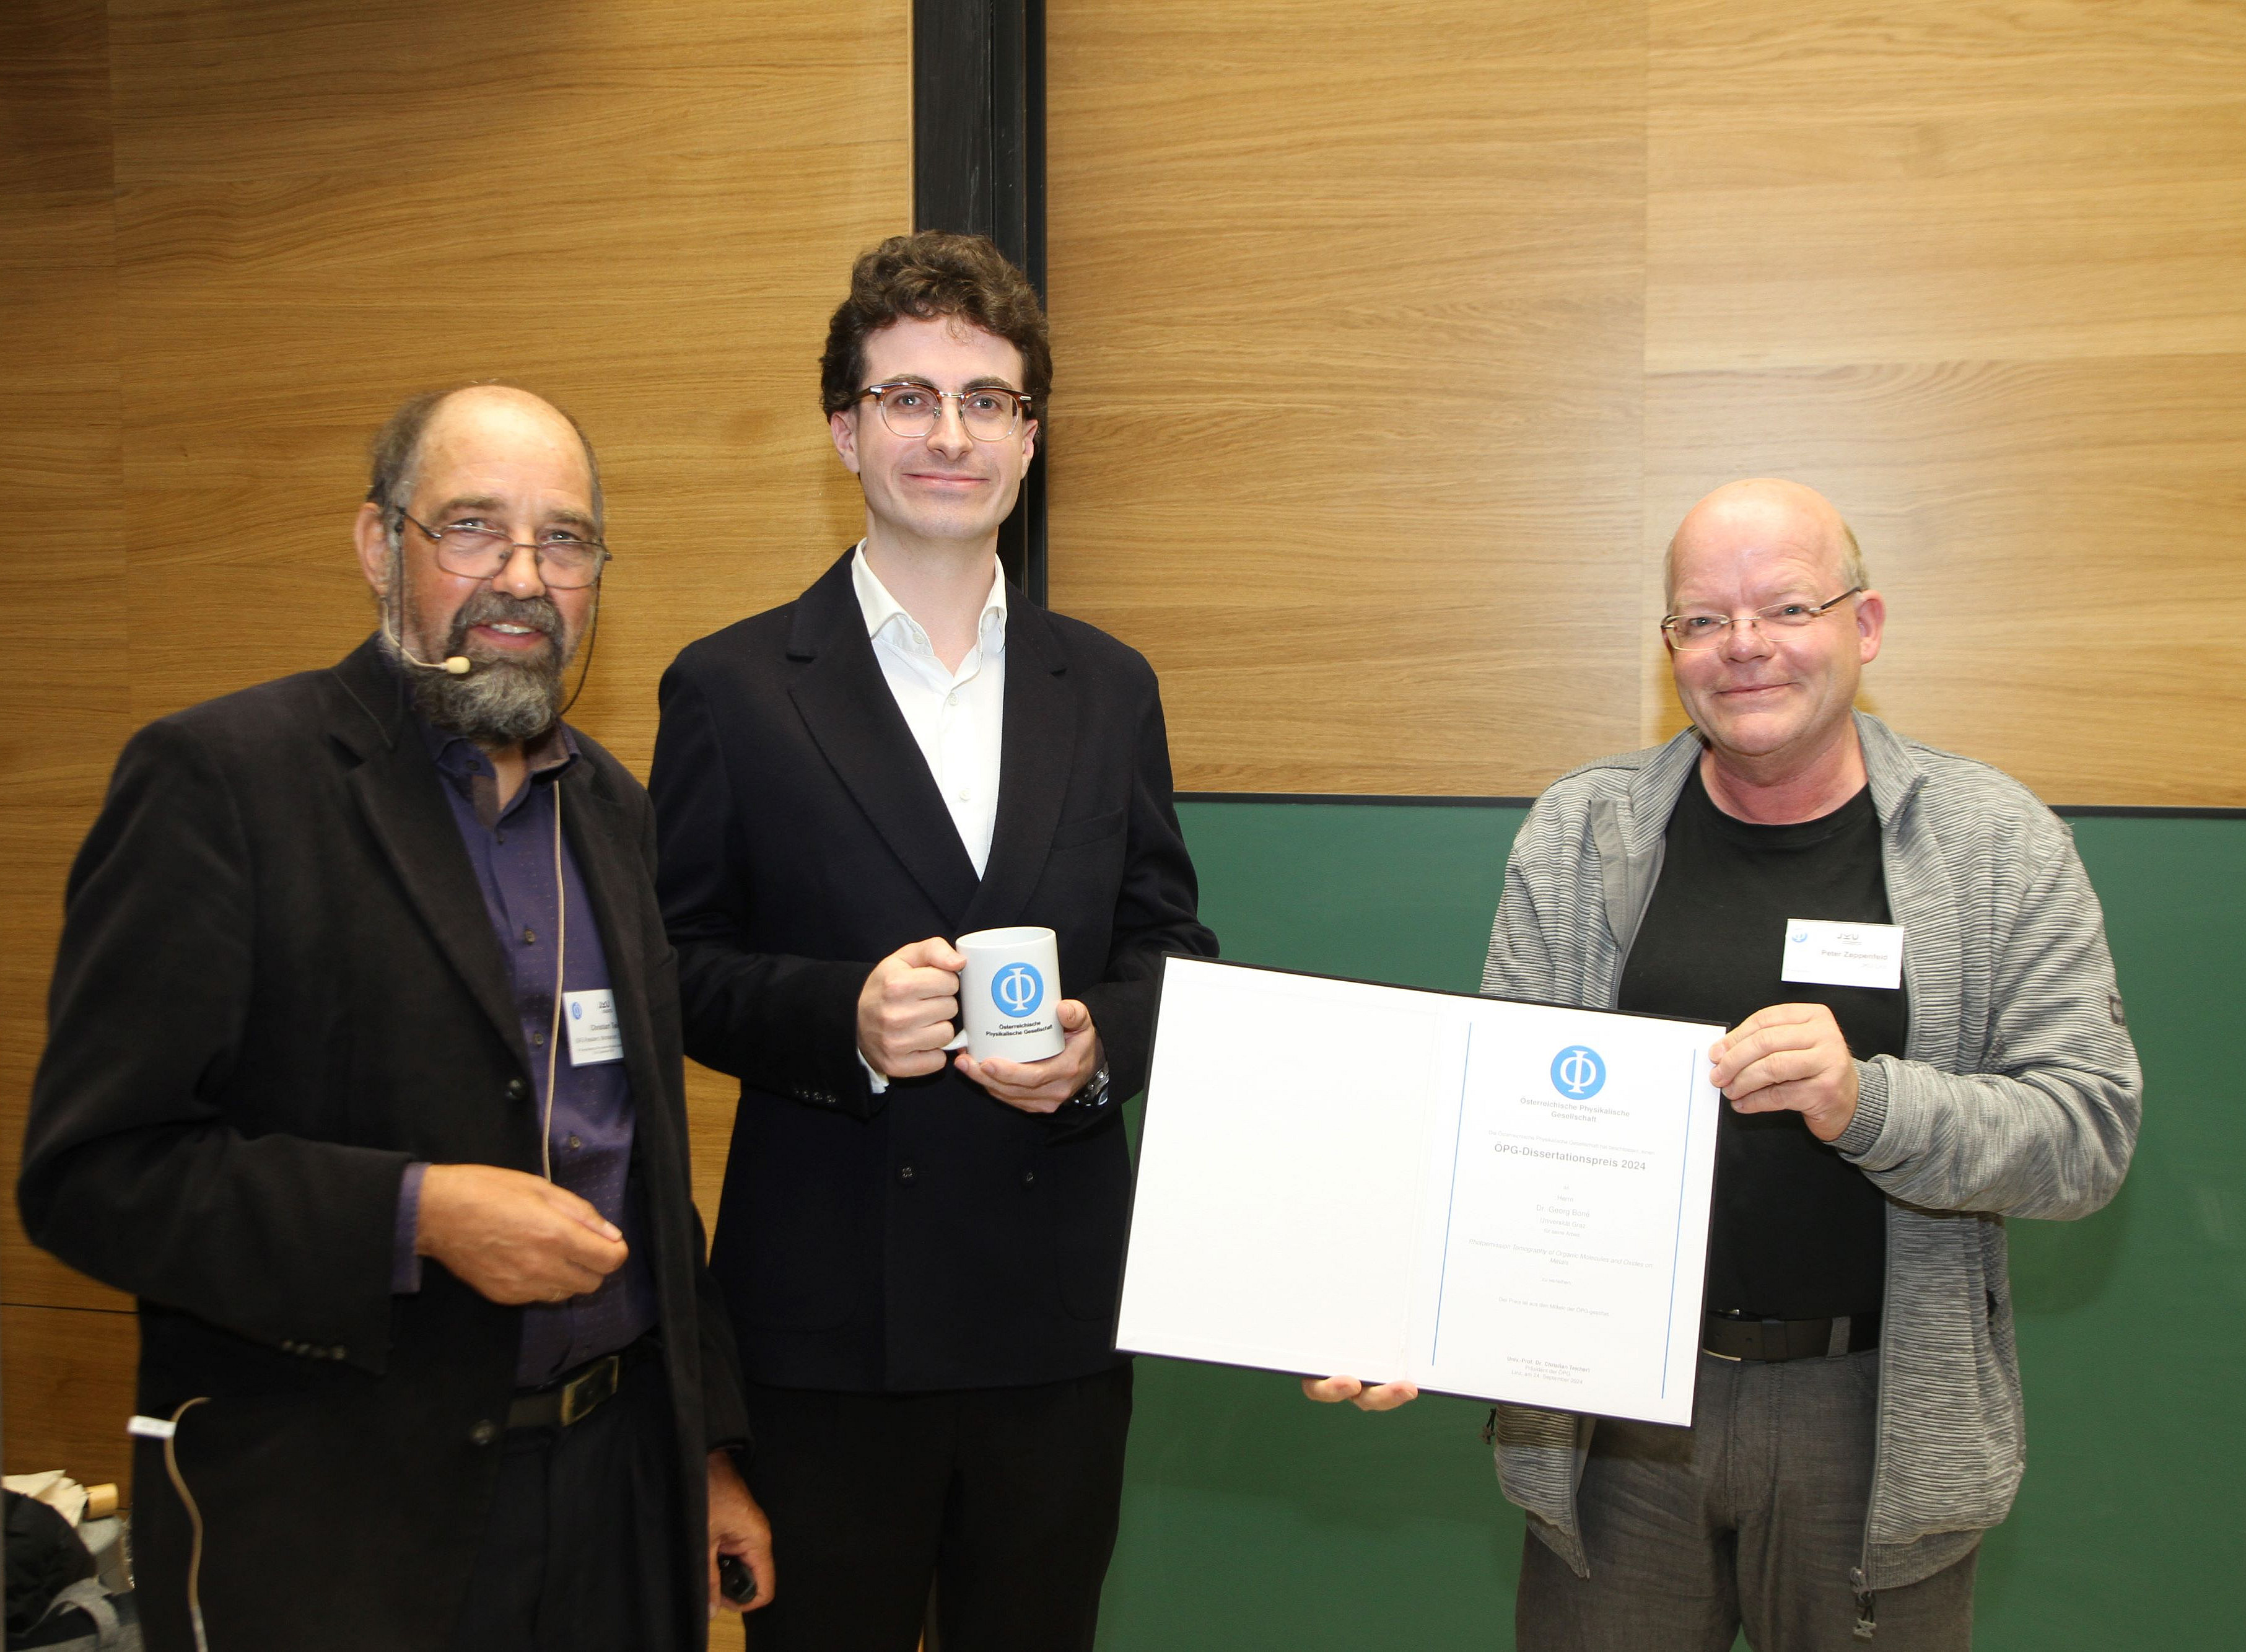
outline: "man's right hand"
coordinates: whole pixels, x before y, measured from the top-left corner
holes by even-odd
[[[503,1305],[559,1302],[590,1292],[624,1262],[629,1252],[620,1231],[581,1197],[536,1176],[492,1166],[431,1164],[423,1175],[415,1242],[416,1254],[435,1260],[487,1299]]]
[[[1302,1389],[1307,1398],[1327,1404],[1347,1402],[1365,1411],[1381,1411],[1393,1409],[1416,1398],[1419,1391],[1413,1383],[1402,1381],[1368,1385],[1349,1376],[1337,1376],[1321,1379],[1302,1377]]]
[[[958,1010],[958,972],[965,967],[965,956],[939,936],[910,943],[879,962],[867,978],[858,1001],[858,1048],[870,1068],[888,1078],[914,1077],[936,1072],[946,1064],[944,1047],[953,1038]]]

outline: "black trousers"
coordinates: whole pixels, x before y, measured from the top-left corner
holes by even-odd
[[[616,1396],[571,1427],[511,1431],[505,1438],[500,1484],[474,1567],[464,1610],[450,1641],[453,1652],[620,1652],[621,1649],[698,1647],[706,1628],[707,1596],[685,1594],[675,1420],[662,1363],[646,1359],[626,1371]],[[702,1574],[698,1555],[691,1576]]]
[[[914,1652],[935,1581],[936,1642],[947,1652],[1090,1652],[1100,1589],[1116,1537],[1133,1378],[1128,1364],[1085,1378],[1025,1387],[899,1395],[838,1393],[749,1386],[749,1412],[757,1443],[749,1483],[773,1525],[778,1587],[772,1606],[745,1620],[754,1652]]]

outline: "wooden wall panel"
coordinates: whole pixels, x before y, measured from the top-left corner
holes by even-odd
[[[6,939],[0,949],[0,1301],[10,1304],[0,1326],[6,1465],[10,1472],[61,1465],[48,1451],[85,1441],[92,1465],[121,1465],[123,1411],[112,1405],[118,1372],[99,1371],[92,1386],[113,1417],[74,1410],[61,1376],[121,1347],[128,1376],[134,1332],[125,1299],[29,1246],[11,1197],[31,1078],[43,1038],[45,995],[68,860],[99,804],[110,761],[127,731],[127,689],[106,30],[101,0],[30,0],[0,10],[0,314],[7,317],[6,394],[0,396],[0,521],[6,524],[10,550],[0,561],[0,906]]]
[[[1919,737],[1996,761],[2056,803],[2246,805],[2246,573],[2238,530],[2246,477],[2246,9],[2166,0],[2046,0],[2003,7],[1661,0],[1650,8],[1647,237],[1646,538],[1657,545],[1705,488],[1742,472],[1794,474],[1827,491],[1851,518],[1890,608],[1889,642],[1868,677],[1868,702]],[[1648,673],[1650,732],[1682,726],[1664,673]]]
[[[2239,414],[2246,409],[2246,8],[2175,0],[1745,4],[1744,0],[1596,0],[1574,8],[1307,4],[1115,9],[1055,0],[1051,17],[1052,296],[1058,364],[1052,500],[1053,599],[1139,644],[1162,670],[1181,785],[1201,789],[1533,793],[1567,765],[1681,726],[1657,636],[1659,547],[1699,493],[1740,474],[1788,473],[1825,488],[1854,520],[1895,614],[1868,700],[1917,734],[2000,763],[2057,802],[2246,805]],[[1376,384],[1402,416],[1361,417]]]
[[[0,412],[0,511],[16,549],[0,572],[0,883],[10,944],[0,955],[0,1175],[11,1191],[65,871],[131,728],[186,704],[340,656],[373,624],[349,543],[371,432],[405,395],[472,377],[510,377],[550,395],[581,418],[602,454],[614,564],[593,676],[572,717],[643,772],[652,744],[656,677],[684,642],[795,594],[861,530],[860,495],[827,445],[815,360],[854,255],[909,221],[909,1],[680,0],[34,0],[0,10],[0,300],[11,325]],[[8,1197],[0,1221],[0,1299],[7,1302],[7,1465],[119,1445],[107,1389],[128,1379],[133,1334],[124,1299],[30,1247]],[[731,1125],[732,1085],[698,1071],[689,1091],[698,1197],[713,1203]]]
[[[124,1425],[134,1411],[134,1369],[138,1348],[136,1318],[129,1313],[8,1305],[0,1308],[0,1383],[7,1396],[6,1447],[10,1473],[65,1468],[83,1484],[116,1483],[129,1503],[132,1454]]]
[[[1206,5],[1170,0],[1130,8],[1056,0],[1048,8],[1050,294],[1057,366],[1051,451],[1052,602],[1140,647],[1161,674],[1180,785],[1201,789],[1520,792],[1582,754],[1633,743],[1638,724],[1633,602],[1603,595],[1636,578],[1643,298],[1644,26],[1637,8],[1573,4]],[[1567,639],[1562,665],[1521,642],[1554,628]]]
[[[814,372],[826,320],[859,248],[909,220],[909,0],[738,7],[705,0],[623,7],[527,0],[392,0],[309,6],[297,0],[117,0],[119,239],[126,357],[127,513],[136,552],[134,714],[149,717],[248,680],[333,659],[371,621],[364,587],[340,576],[366,435],[405,392],[469,377],[513,377],[555,398],[582,420],[602,454],[614,548],[596,670],[575,717],[643,770],[653,738],[653,680],[679,646],[719,624],[792,595],[860,530],[858,493],[825,443]],[[283,626],[235,623],[242,611],[292,616]]]

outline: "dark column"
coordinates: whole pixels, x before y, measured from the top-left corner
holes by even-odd
[[[1045,286],[1043,0],[914,0],[914,227],[984,234],[1026,273],[1042,297]],[[1018,506],[1001,530],[998,553],[1010,577],[1040,604],[1046,596],[1046,505],[1043,451],[1051,436],[1049,423],[1040,438],[1040,457],[1025,479]]]

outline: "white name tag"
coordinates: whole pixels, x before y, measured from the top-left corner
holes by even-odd
[[[612,993],[606,989],[565,992],[563,1022],[567,1028],[572,1066],[582,1066],[621,1060],[623,1053],[620,1027]]]
[[[1782,955],[1781,979],[1787,982],[1893,989],[1901,986],[1904,931],[1902,926],[1796,919],[1787,923]]]

